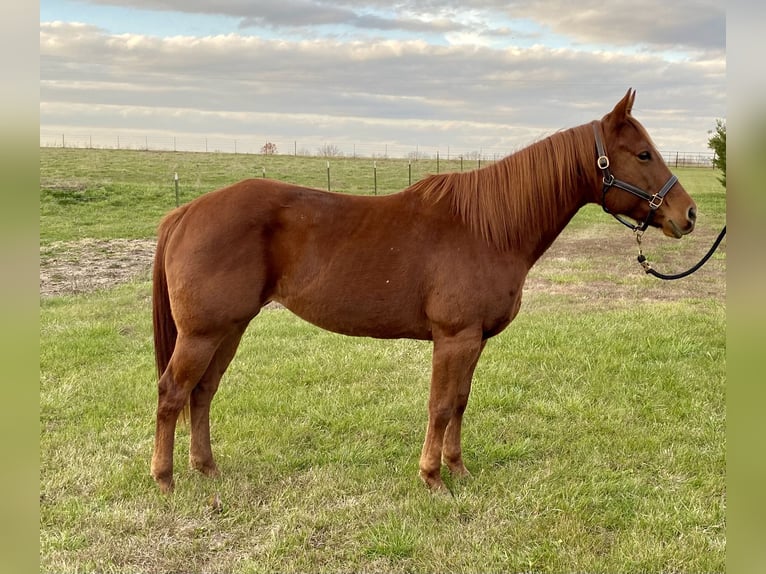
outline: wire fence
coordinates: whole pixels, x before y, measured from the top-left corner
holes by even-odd
[[[458,146],[432,146],[359,143],[305,142],[281,140],[265,141],[242,138],[143,135],[127,134],[98,135],[79,133],[64,133],[49,131],[40,131],[40,147],[76,148],[85,149],[112,149],[265,155],[281,154],[298,156],[371,158],[376,159],[399,158],[416,159],[474,160],[480,162],[498,161],[518,149],[487,148],[471,149]],[[715,155],[712,151],[705,152],[671,151],[659,150],[667,164],[672,167],[695,167],[712,168]]]

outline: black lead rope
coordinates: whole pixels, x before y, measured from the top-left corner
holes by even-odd
[[[710,249],[702,258],[698,263],[688,270],[681,273],[668,275],[655,271],[642,253],[641,242],[643,231],[637,230],[636,233],[639,254],[637,260],[647,273],[664,280],[674,280],[683,278],[695,272],[705,264],[719,246],[726,233],[726,226],[724,226]]]

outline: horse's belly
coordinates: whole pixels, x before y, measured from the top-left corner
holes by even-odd
[[[362,336],[391,339],[396,338],[431,339],[431,332],[429,324],[422,312],[412,306],[399,304],[395,300],[391,301],[366,297],[338,297],[328,300],[316,297],[309,301],[297,298],[275,299],[304,320],[329,331],[352,336]]]

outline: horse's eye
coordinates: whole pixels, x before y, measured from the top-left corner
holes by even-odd
[[[651,159],[651,153],[648,151],[642,151],[637,156],[639,160],[643,161],[647,161]]]

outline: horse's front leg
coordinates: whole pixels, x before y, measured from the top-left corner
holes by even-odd
[[[467,403],[472,375],[484,345],[481,328],[477,327],[450,334],[434,330],[434,344],[432,374],[429,401],[429,415],[427,431],[420,461],[420,477],[431,490],[446,490],[440,472],[443,452],[446,463],[452,472],[462,476],[467,473],[462,460],[460,441],[460,432],[463,412]]]
[[[474,371],[487,340],[483,340],[473,362],[470,366],[469,371],[458,386],[455,409],[445,431],[442,453],[442,462],[446,464],[452,474],[458,477],[468,477],[470,473],[465,466],[462,456],[461,435],[463,416],[467,406]]]

